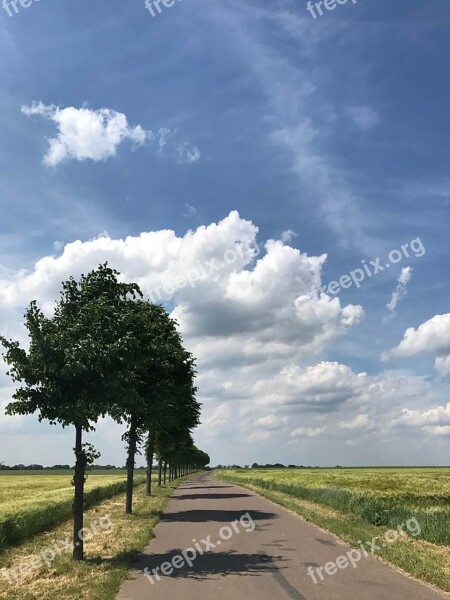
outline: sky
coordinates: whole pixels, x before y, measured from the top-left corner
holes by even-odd
[[[26,344],[22,313],[33,299],[50,315],[62,281],[108,261],[128,281],[137,281],[147,297],[166,306],[178,323],[186,346],[197,358],[202,424],[195,433],[196,444],[210,454],[212,465],[278,462],[301,465],[447,465],[450,457],[450,294],[448,229],[450,212],[449,142],[450,134],[450,86],[448,72],[450,6],[447,0],[353,0],[316,7],[303,0],[185,0],[155,5],[148,0],[79,2],[66,0],[7,0],[0,9],[0,202],[0,332]],[[72,464],[73,432],[26,417],[4,415],[14,389],[4,362],[0,363],[0,460],[8,463]],[[124,465],[123,427],[105,419],[89,437],[102,455],[100,462]]]

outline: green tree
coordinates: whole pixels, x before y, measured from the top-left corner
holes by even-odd
[[[124,360],[129,363],[129,368],[124,371],[125,376],[124,385],[128,393],[117,397],[110,414],[117,422],[127,422],[128,428],[124,438],[127,443],[127,478],[126,511],[129,515],[132,511],[133,482],[136,452],[144,434],[153,430],[172,418],[173,407],[168,399],[174,396],[199,408],[194,398],[195,388],[193,384],[194,372],[191,367],[193,360],[183,347],[181,337],[176,328],[176,323],[162,306],[153,304],[147,301],[140,300],[127,303],[127,314],[123,319],[131,340],[127,356]]]
[[[17,342],[0,337],[6,351],[4,356],[14,382],[21,384],[13,395],[14,400],[6,408],[7,414],[24,414],[38,413],[39,420],[49,420],[51,424],[60,424],[64,427],[75,426],[75,457],[73,517],[74,532],[73,543],[73,558],[81,561],[84,555],[82,534],[86,467],[98,457],[92,446],[83,444],[83,432],[92,430],[95,423],[110,411],[111,404],[124,390],[123,386],[127,379],[126,369],[128,365],[124,359],[133,340],[124,332],[123,321],[127,313],[124,309],[130,299],[141,295],[138,285],[119,283],[118,273],[105,264],[76,281],[73,277],[62,284],[62,292],[53,317],[47,318],[33,300],[25,314],[25,323],[30,340],[29,350],[22,349]]]

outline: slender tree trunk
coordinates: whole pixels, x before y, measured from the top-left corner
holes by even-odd
[[[135,459],[137,440],[136,423],[134,418],[132,416],[129,432],[127,466],[127,476],[126,499],[126,514],[132,514],[133,494],[134,473]]]
[[[166,485],[167,473],[167,462],[164,462],[164,485]]]
[[[83,531],[84,501],[84,491],[86,464],[86,459],[82,445],[82,428],[76,425],[75,455],[76,459],[75,467],[75,471],[73,479],[74,489],[73,514],[73,559],[79,561],[83,560],[84,556]]]
[[[161,487],[162,483],[162,458],[160,458],[159,463],[158,481],[158,487]]]
[[[152,493],[152,476],[153,468],[154,446],[154,440],[151,431],[148,436],[147,449],[147,465],[146,488],[146,492],[149,497]]]

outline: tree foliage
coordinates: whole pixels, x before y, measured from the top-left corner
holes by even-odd
[[[137,284],[120,282],[118,272],[104,264],[78,280],[72,277],[63,283],[61,295],[52,316],[46,316],[33,300],[25,313],[25,324],[29,338],[29,348],[24,350],[18,342],[0,336],[0,341],[5,348],[4,358],[9,367],[9,374],[17,386],[12,399],[6,409],[6,414],[37,414],[39,420],[75,428],[74,506],[74,559],[83,559],[83,543],[82,539],[84,488],[87,467],[100,456],[91,445],[83,444],[83,432],[92,430],[99,419],[108,415],[128,427],[124,436],[128,449],[128,478],[126,510],[131,513],[135,455],[142,441],[147,438],[146,456],[149,462],[156,452],[165,465],[171,460],[171,470],[183,466],[183,471],[205,466],[210,458],[194,447],[190,433],[199,424],[200,406],[195,397],[195,360],[184,347],[177,326],[162,306],[152,304],[145,300]]]

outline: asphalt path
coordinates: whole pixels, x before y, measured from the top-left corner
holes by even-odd
[[[366,551],[367,557],[342,543],[334,536],[307,522],[283,508],[245,489],[211,479],[208,473],[191,477],[175,491],[160,522],[155,529],[155,537],[138,559],[129,578],[121,587],[117,600],[209,600],[215,595],[222,600],[448,600],[450,595],[433,589],[406,576],[386,565]]]

